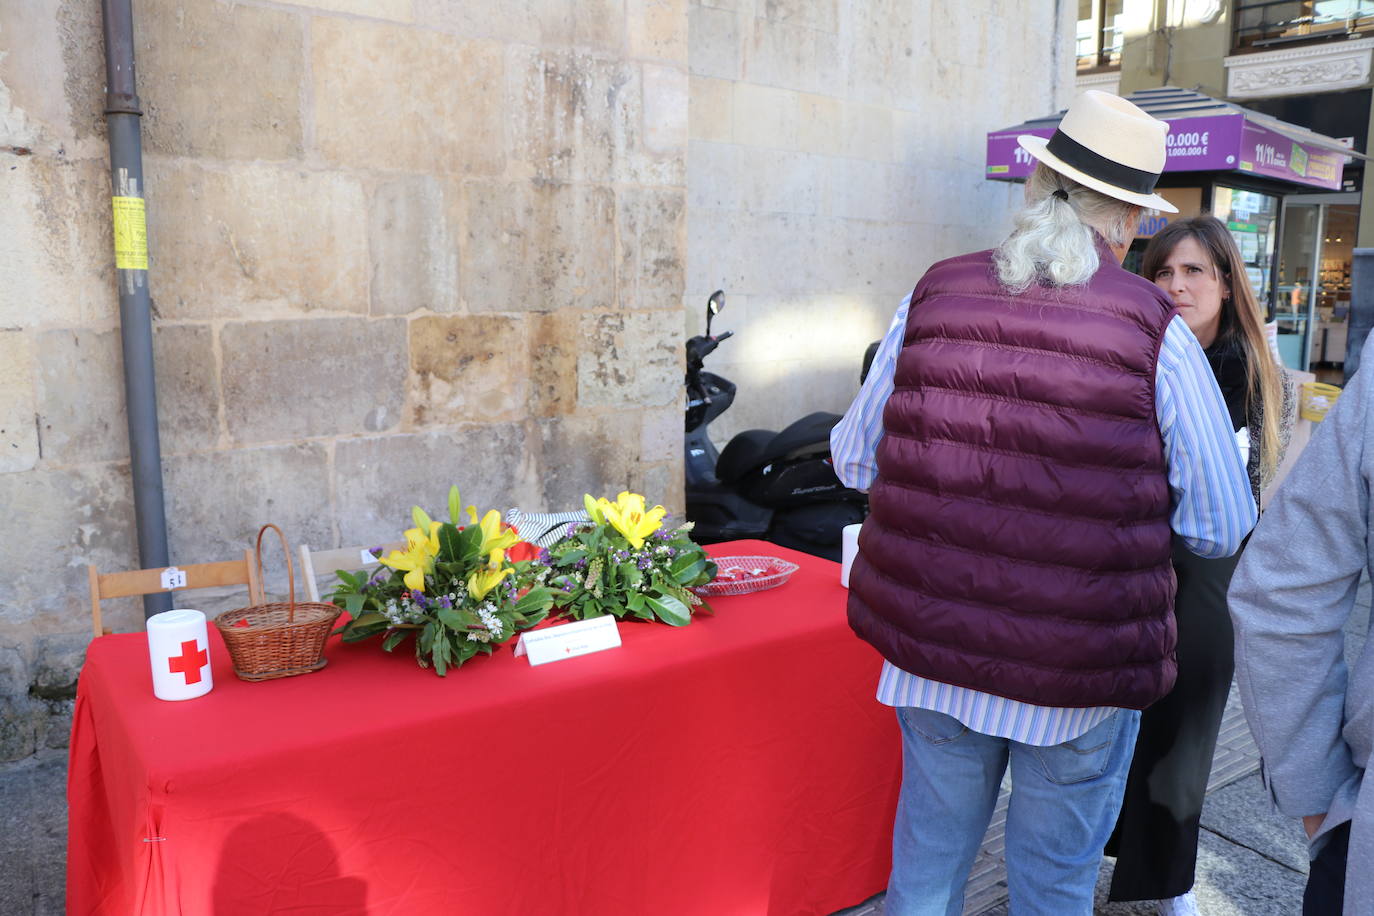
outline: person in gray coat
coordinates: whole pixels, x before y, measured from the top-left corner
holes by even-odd
[[[1363,793],[1363,779],[1374,741],[1374,652],[1366,644],[1348,666],[1343,628],[1354,610],[1362,572],[1374,569],[1370,490],[1374,474],[1374,426],[1368,419],[1374,404],[1374,369],[1357,373],[1317,431],[1258,525],[1229,589],[1229,607],[1236,633],[1236,671],[1247,718],[1263,760],[1264,781],[1279,811],[1302,819],[1309,838],[1312,864],[1302,910],[1306,916],[1366,916],[1374,913],[1374,790]]]

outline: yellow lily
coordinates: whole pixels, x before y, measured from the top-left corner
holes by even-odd
[[[424,576],[432,573],[439,548],[437,535],[442,523],[430,521],[428,536],[419,528],[408,529],[405,533],[407,547],[405,551],[393,550],[388,556],[380,558],[381,563],[395,569],[405,571],[404,582],[408,589],[424,592]]]
[[[598,500],[594,500],[590,494],[584,494],[584,507],[589,517],[595,524],[600,525],[605,523],[605,519],[602,513],[600,504],[608,502],[604,499]]]
[[[618,494],[616,503],[612,504],[607,500],[601,500],[599,506],[602,516],[625,537],[635,549],[641,548],[646,538],[661,527],[666,511],[661,505],[646,511],[643,496],[623,491]]]
[[[489,510],[479,522],[475,506],[466,507],[472,523],[481,529],[482,538],[479,554],[486,555],[496,551],[504,551],[519,541],[519,536],[514,530],[502,524],[498,510]]]
[[[504,552],[501,548],[491,551],[490,563],[478,568],[469,575],[467,582],[469,594],[480,601],[497,585],[507,576],[513,574],[514,570],[504,564]],[[494,509],[491,514],[496,514]]]

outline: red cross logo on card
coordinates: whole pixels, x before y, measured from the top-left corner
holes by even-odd
[[[208,651],[197,649],[197,640],[190,640],[181,642],[181,655],[168,658],[169,673],[184,673],[186,685],[199,683],[202,679],[201,672],[202,668],[208,664]]]

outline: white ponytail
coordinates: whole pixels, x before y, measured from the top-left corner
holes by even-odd
[[[1010,292],[1017,293],[1040,281],[1056,287],[1084,284],[1100,267],[1093,230],[1100,232],[1110,245],[1121,246],[1128,244],[1132,219],[1142,208],[1085,187],[1039,163],[1026,184],[1026,206],[1014,216],[1015,231],[995,252],[994,259],[999,281]]]

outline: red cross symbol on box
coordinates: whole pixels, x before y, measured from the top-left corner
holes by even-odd
[[[170,673],[184,673],[186,685],[199,683],[201,679],[201,670],[208,662],[208,650],[197,650],[197,640],[188,640],[181,643],[181,656],[169,657],[168,664]]]

